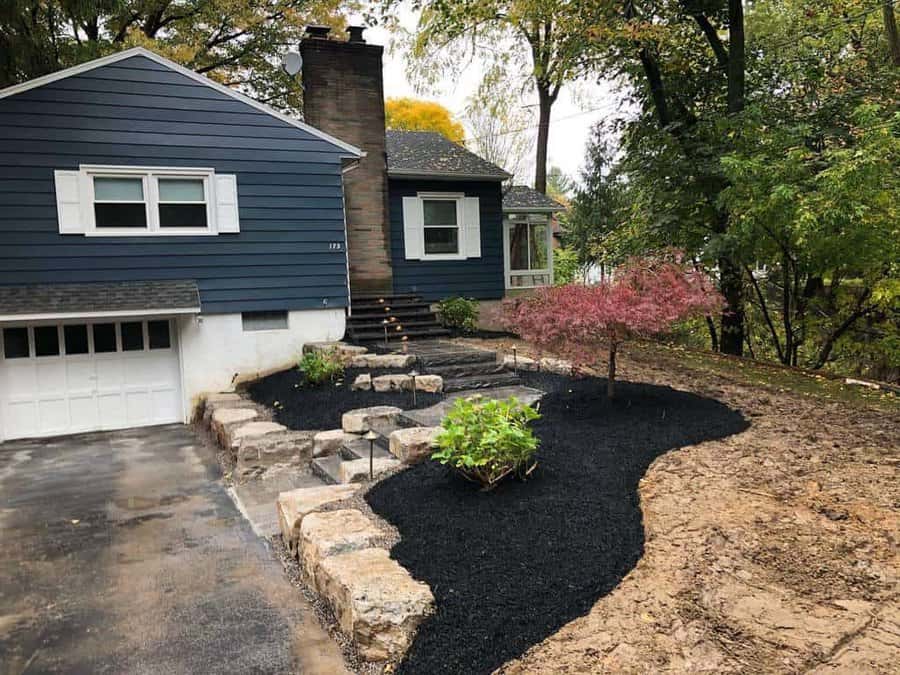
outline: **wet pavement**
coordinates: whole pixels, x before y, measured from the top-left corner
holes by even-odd
[[[264,540],[257,537],[227,495],[212,450],[199,441],[190,428],[179,425],[0,444],[0,673],[328,673],[346,673],[338,648],[320,626],[310,606],[289,582]]]

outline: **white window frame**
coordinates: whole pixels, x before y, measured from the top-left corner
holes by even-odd
[[[533,213],[524,214],[505,214],[503,221],[504,270],[505,288],[509,290],[531,289],[553,285],[553,271],[552,218],[549,214]],[[513,270],[511,266],[510,237],[513,225],[525,223],[528,227],[545,224],[547,233],[546,240],[548,267],[543,269]],[[538,276],[547,276],[548,284],[511,285],[513,276],[519,277]],[[529,244],[528,248],[529,266],[532,252],[530,247],[531,239],[530,235],[527,240]],[[514,221],[510,216],[520,216]],[[524,221],[521,216],[525,216]]]
[[[208,168],[160,167],[133,167],[98,165],[81,165],[79,175],[83,221],[86,225],[85,236],[125,237],[134,236],[140,237],[155,236],[194,236],[217,235],[215,207],[216,203],[215,190],[214,169]],[[108,228],[96,226],[95,212],[94,177],[111,178],[133,178],[140,177],[142,181],[147,224],[147,228]],[[160,227],[159,209],[160,205],[158,183],[159,178],[189,178],[203,180],[207,223],[205,227]]]
[[[467,260],[465,236],[463,201],[465,197],[465,193],[421,192],[417,194],[422,221],[422,255],[421,260],[426,261],[455,260]],[[429,226],[425,224],[424,217],[424,201],[454,201],[456,206],[457,253],[428,254],[425,249],[425,229],[447,229],[451,226],[442,225]]]

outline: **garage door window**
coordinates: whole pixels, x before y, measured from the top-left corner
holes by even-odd
[[[143,324],[140,322],[125,322],[120,324],[121,328],[122,346],[123,351],[138,351],[143,350],[144,346],[143,335]]]
[[[30,354],[28,334],[28,329],[24,327],[3,328],[3,341],[4,355],[6,359],[24,358],[28,358]]]
[[[58,326],[39,326],[34,328],[35,350],[36,357],[43,357],[58,356],[60,351]]]
[[[89,353],[88,333],[87,326],[82,323],[77,325],[68,325],[64,326],[64,337],[65,351],[66,355],[77,355]]]
[[[94,349],[94,353],[111,353],[117,351],[116,328],[114,323],[104,323],[102,324],[95,324],[92,326]]]
[[[170,348],[171,344],[168,319],[159,321],[152,321],[148,322],[148,335],[149,349],[153,350],[158,349],[166,349]]]

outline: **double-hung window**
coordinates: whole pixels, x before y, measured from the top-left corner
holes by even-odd
[[[430,198],[423,198],[422,202],[423,214],[423,238],[425,255],[460,255],[460,246],[459,199],[455,198],[444,199]]]
[[[509,214],[505,224],[505,233],[507,272],[507,288],[527,288],[552,284],[552,252],[550,218],[543,214]]]
[[[211,169],[151,167],[82,166],[78,171],[56,171],[55,176],[60,233],[96,236],[198,235],[239,232],[236,176],[228,174],[217,174]]]
[[[480,206],[478,197],[469,197],[462,193],[438,192],[428,192],[402,198],[404,250],[406,260],[441,261],[462,260],[481,257]]]
[[[104,170],[87,172],[87,194],[92,197],[93,232],[107,234],[117,231],[128,234],[139,233],[179,233],[204,234],[210,231],[210,172],[127,171],[117,172]]]

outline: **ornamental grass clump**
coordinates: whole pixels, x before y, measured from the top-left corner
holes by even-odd
[[[541,418],[539,413],[530,406],[520,402],[514,397],[504,400],[485,399],[477,396],[457,399],[453,407],[442,423],[442,430],[436,438],[438,450],[432,454],[432,459],[451,467],[467,479],[480,484],[484,490],[493,489],[500,481],[509,476],[527,477],[536,467],[535,455],[540,442],[528,426],[531,421]]]
[[[299,370],[304,374],[306,382],[312,385],[319,385],[327,381],[333,381],[339,379],[344,374],[344,365],[337,351],[332,350],[325,352],[309,352],[303,355],[298,364]]]

